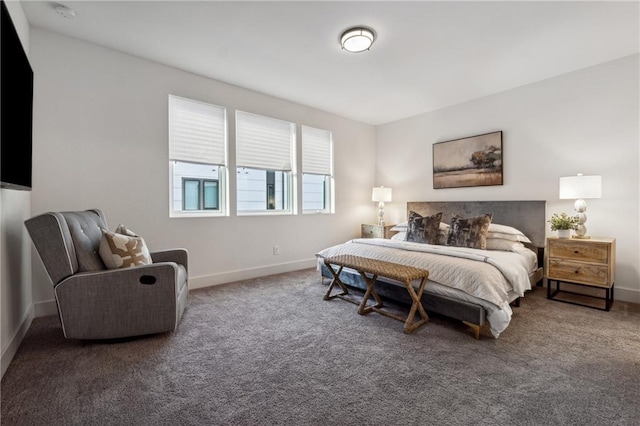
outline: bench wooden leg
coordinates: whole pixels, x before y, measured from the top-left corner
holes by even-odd
[[[339,276],[343,269],[343,266],[339,267],[338,271],[336,272],[331,265],[327,265],[333,277],[333,278],[329,286],[328,290],[323,298],[325,300],[330,300],[335,298],[344,296],[348,294],[348,290],[346,286],[340,281]],[[342,293],[332,294],[331,293],[333,289],[336,284],[342,289]]]
[[[421,297],[427,280],[426,276],[422,279],[417,292],[413,288],[410,282],[405,282],[405,285],[413,301],[410,311],[406,319],[404,327],[404,332],[408,334],[412,332],[429,321],[429,318],[424,309],[421,302]],[[420,313],[421,320],[414,322],[416,312]]]
[[[379,296],[375,290],[374,286],[377,279],[377,275],[373,275],[370,279],[364,272],[359,272],[365,282],[367,287],[367,289],[360,304],[358,311],[359,315],[364,315],[369,313],[383,306],[382,300]],[[375,305],[367,305],[368,301],[372,295],[376,303]]]

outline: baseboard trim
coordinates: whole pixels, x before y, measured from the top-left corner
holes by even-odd
[[[317,263],[316,259],[303,260],[247,269],[230,271],[210,275],[194,277],[189,277],[189,284],[190,290],[208,287],[226,283],[255,278],[264,276],[293,271],[315,267]]]
[[[5,349],[3,350],[0,362],[1,373],[1,377],[3,377],[7,369],[14,357],[19,347],[27,333],[34,318],[34,306],[32,304],[26,313],[14,335]]]
[[[614,287],[614,301],[617,300],[628,302],[636,303],[640,304],[640,291],[631,289],[624,288]]]
[[[58,315],[57,305],[55,300],[49,300],[51,301],[38,302],[34,304],[34,313],[36,318],[54,315]]]

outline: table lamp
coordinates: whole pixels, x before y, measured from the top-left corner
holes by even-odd
[[[590,239],[586,234],[586,226],[583,224],[587,221],[586,210],[586,204],[585,199],[596,199],[601,198],[601,176],[585,176],[580,173],[576,176],[561,177],[559,183],[559,199],[576,199],[574,206],[579,220],[575,232],[574,238]]]
[[[381,186],[379,187],[374,187],[372,191],[372,201],[378,202],[378,225],[384,226],[384,202],[390,202],[392,199],[392,189]]]

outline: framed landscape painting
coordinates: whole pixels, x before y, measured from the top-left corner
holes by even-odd
[[[495,132],[448,141],[440,142],[433,144],[433,189],[479,186],[503,185],[502,148],[502,131]]]

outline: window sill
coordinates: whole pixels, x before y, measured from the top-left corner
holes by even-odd
[[[237,212],[237,216],[290,216],[294,215],[294,213],[289,211],[276,211],[272,212],[264,211],[257,211],[253,212]]]
[[[229,216],[223,212],[218,211],[214,212],[201,211],[187,212],[182,212],[170,211],[170,218],[191,218],[214,217],[224,217]]]

